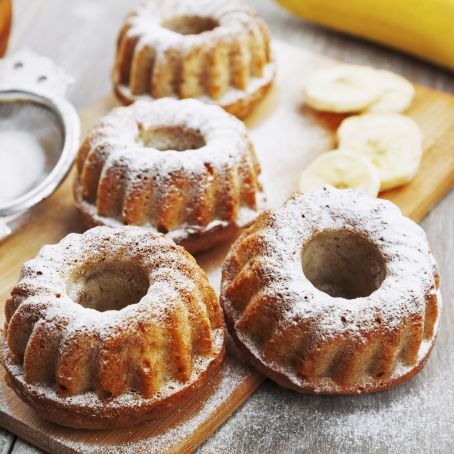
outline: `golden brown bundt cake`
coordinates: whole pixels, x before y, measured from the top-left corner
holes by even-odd
[[[302,392],[326,394],[366,393],[381,390],[397,384],[415,375],[425,364],[436,337],[441,300],[438,288],[438,270],[422,229],[408,218],[392,203],[370,197],[363,193],[326,187],[319,191],[294,195],[279,209],[262,213],[248,230],[242,234],[230,251],[223,268],[221,301],[229,330],[241,349],[255,366],[279,384]]]
[[[194,99],[182,100],[165,98],[154,102],[140,101],[130,106],[115,109],[90,131],[79,152],[77,165],[78,169],[75,185],[75,199],[87,226],[104,225],[114,227],[129,224],[164,233],[193,253],[209,248],[231,236],[236,230],[252,222],[265,201],[259,179],[260,169],[253,146],[243,123],[217,106],[204,104]]]
[[[270,50],[270,39],[267,27],[251,8],[238,1],[210,0],[150,0],[140,6],[128,16],[119,34],[116,59],[113,72],[114,89],[118,97],[126,104],[141,98],[158,98],[171,96],[179,98],[198,98],[206,102],[218,104],[231,113],[241,118],[245,117],[265,94],[272,84],[275,71]]]
[[[185,396],[206,382],[221,362],[224,352],[225,332],[220,308],[217,298],[204,273],[189,253],[161,234],[148,232],[136,227],[110,228],[98,227],[81,234],[70,234],[57,244],[43,247],[36,258],[23,265],[19,281],[6,304],[6,322],[2,345],[2,358],[10,385],[18,395],[44,418],[66,426],[91,429],[119,427],[145,420],[163,408],[177,403]]]

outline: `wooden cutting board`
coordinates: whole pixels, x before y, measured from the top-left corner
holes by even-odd
[[[184,405],[159,420],[121,430],[92,432],[63,428],[41,420],[0,380],[0,425],[45,450],[51,452],[187,452],[194,449],[234,411],[262,383],[263,377],[243,362],[230,342],[227,357],[220,371],[207,386],[189,399]],[[282,43],[275,43],[278,71],[277,85],[247,121],[263,170],[263,179],[270,207],[277,207],[296,189],[299,175],[306,165],[317,155],[334,147],[334,133],[343,116],[315,112],[305,106],[301,89],[304,78],[315,68],[334,64],[333,62]],[[416,97],[408,113],[421,127],[424,137],[424,155],[421,167],[416,177],[409,185],[381,195],[398,204],[404,213],[419,222],[454,184],[454,96],[417,86]],[[0,306],[5,301],[18,276],[20,264],[35,255],[43,244],[56,242],[66,234],[81,229],[72,201],[71,188],[72,174],[55,194],[30,213],[25,224],[13,235],[0,244]],[[198,256],[199,264],[206,270],[215,289],[219,290],[221,265],[230,245],[226,245]],[[81,113],[84,130],[116,104],[110,96]]]

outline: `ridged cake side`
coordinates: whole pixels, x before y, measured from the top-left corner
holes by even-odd
[[[167,98],[153,103],[138,102],[129,107],[116,109],[89,132],[79,152],[77,162],[78,174],[75,185],[76,202],[83,210],[89,212],[92,220],[91,225],[102,224],[113,226],[124,224],[141,226],[167,234],[179,244],[190,234],[203,233],[207,230],[235,225],[240,227],[251,222],[262,205],[263,197],[261,184],[259,180],[260,168],[254,149],[243,124],[216,106],[208,106],[194,100],[175,101]],[[162,151],[147,144],[142,137],[159,127],[175,141],[186,131],[196,131],[205,143],[199,148],[180,151]]]
[[[24,388],[31,387],[31,393],[51,401],[64,408],[76,405],[82,408],[78,412],[89,417],[99,416],[99,422],[90,422],[89,428],[115,425],[115,411],[124,404],[125,417],[133,413],[144,413],[203,383],[209,371],[216,367],[222,358],[224,343],[224,329],[219,304],[205,274],[187,252],[162,235],[144,232],[133,227],[114,230],[102,227],[90,230],[82,235],[70,234],[57,245],[43,247],[37,257],[23,265],[19,281],[6,304],[6,345],[3,359],[14,380],[18,379]],[[123,300],[106,300],[106,308],[89,307],[93,292],[105,293],[117,278],[130,287],[125,295],[133,295],[137,285],[147,293],[137,302],[122,308]],[[96,279],[100,279],[99,289],[87,290]],[[100,266],[104,267],[98,276],[92,270]],[[112,273],[103,281],[102,273]],[[113,271],[119,265],[118,275]],[[109,309],[118,304],[118,310]],[[143,277],[137,270],[143,270]]]
[[[326,188],[324,192],[292,197],[280,210],[263,212],[253,225],[234,244],[224,264],[222,282],[221,301],[229,330],[251,362],[280,384],[305,392],[335,394],[370,392],[386,388],[406,379],[422,367],[431,349],[436,333],[440,300],[438,289],[438,270],[428,247],[424,233],[417,225],[402,216],[397,208],[387,202],[374,200],[348,191],[343,192]],[[387,273],[380,287],[369,296],[352,299],[331,296],[315,287],[304,274],[301,255],[311,237],[325,230],[346,231],[368,236],[372,243],[377,243],[386,261]]]
[[[131,13],[120,30],[117,42],[117,52],[113,75],[114,83],[122,97],[132,99],[145,95],[155,98],[174,96],[181,98],[200,98],[227,106],[237,99],[245,96],[271,83],[274,75],[270,45],[269,31],[263,20],[250,8],[240,2],[234,1],[225,2],[219,0],[203,1],[183,0],[178,2],[167,0],[162,2],[152,1]]]

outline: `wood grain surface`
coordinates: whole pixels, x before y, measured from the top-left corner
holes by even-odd
[[[454,447],[452,430],[454,399],[450,376],[453,370],[454,356],[449,346],[453,342],[452,327],[454,322],[449,303],[454,295],[454,285],[446,278],[442,284],[445,302],[441,336],[434,354],[427,367],[415,380],[390,392],[363,398],[330,399],[301,396],[282,390],[268,382],[215,434],[200,448],[200,452],[356,452],[362,450],[373,452],[451,452]],[[108,79],[112,58],[112,44],[122,18],[133,3],[119,0],[64,2],[57,0],[15,0],[16,16],[12,39],[12,48],[26,45],[55,59],[79,79],[69,95],[78,108],[88,104],[111,90]],[[377,65],[397,71],[416,81],[449,91],[454,91],[454,80],[450,74],[390,51],[305,24],[288,15],[269,1],[250,1],[268,22],[274,35],[304,47],[345,61]],[[454,225],[453,206],[454,198],[452,193],[423,222],[444,276],[453,270],[454,261],[452,257]],[[11,435],[0,431],[0,453],[4,440],[6,452],[37,452],[18,440],[13,446]],[[410,411],[418,403],[421,411],[407,416],[393,407],[400,402],[406,404]],[[361,427],[372,418],[376,421],[375,427]],[[438,189],[438,184],[431,184],[434,190]],[[445,139],[445,147],[451,143]],[[18,271],[11,270],[12,276]]]

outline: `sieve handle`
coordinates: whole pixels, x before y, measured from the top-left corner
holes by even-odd
[[[75,80],[70,76],[60,67],[47,58],[39,55],[28,49],[23,49],[0,60],[0,86],[10,86],[14,84],[14,87],[27,89],[31,91],[38,91],[53,96],[60,96],[65,97],[68,88]]]

